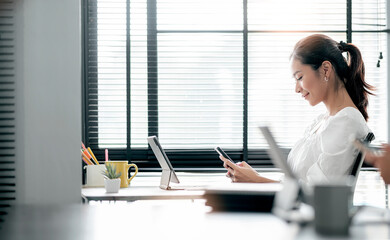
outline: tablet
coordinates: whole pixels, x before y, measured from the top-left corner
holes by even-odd
[[[162,169],[162,175],[160,184],[160,188],[165,189],[170,189],[169,182],[179,183],[179,180],[167,156],[164,150],[161,146],[157,137],[155,136],[151,136],[147,138],[148,142]]]

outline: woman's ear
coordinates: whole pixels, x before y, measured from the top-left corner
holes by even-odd
[[[324,72],[325,77],[329,77],[330,72],[332,68],[332,64],[328,61],[324,61],[322,64],[323,74]]]

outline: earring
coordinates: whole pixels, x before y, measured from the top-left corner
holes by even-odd
[[[324,81],[326,81],[327,83],[328,79],[325,75]]]

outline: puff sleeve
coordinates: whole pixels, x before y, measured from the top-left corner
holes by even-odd
[[[308,169],[306,177],[307,181],[311,184],[321,182],[328,182],[337,177],[348,175],[357,156],[358,150],[355,148],[350,140],[351,136],[363,139],[368,134],[369,130],[362,116],[356,115],[356,113],[350,113],[344,112],[333,117],[328,122],[328,123],[319,134],[318,142],[320,150],[318,158],[312,166]]]

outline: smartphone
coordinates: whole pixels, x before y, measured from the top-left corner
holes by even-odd
[[[373,155],[378,156],[382,155],[382,152],[378,149],[372,148],[374,147],[369,146],[369,144],[361,141],[362,140],[356,139],[355,139],[353,143],[354,143],[355,147],[357,147],[360,151],[365,153],[369,153]]]
[[[226,158],[233,163],[235,163],[223,150],[219,147],[215,147],[215,151],[219,153],[221,155]]]

